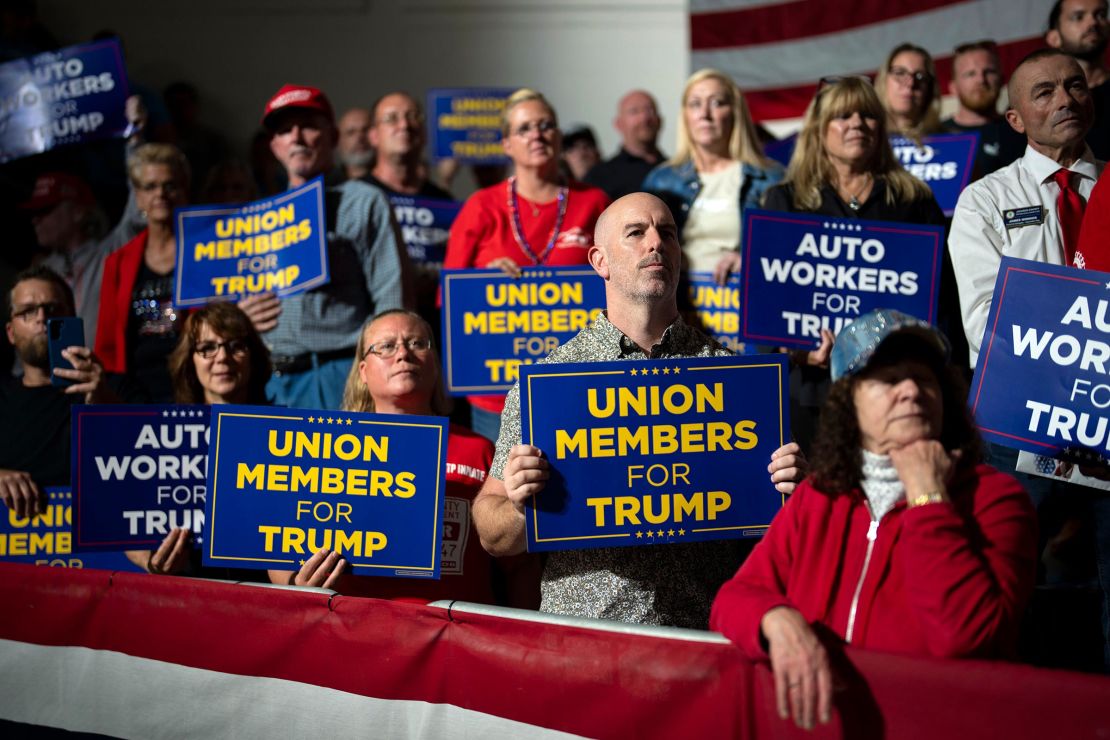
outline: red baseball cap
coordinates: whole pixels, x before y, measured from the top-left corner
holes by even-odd
[[[261,123],[264,128],[271,131],[274,114],[287,109],[303,109],[323,113],[334,125],[334,116],[333,109],[327,97],[322,91],[315,87],[286,84],[277,91],[266,104]]]
[[[35,211],[46,210],[64,201],[73,201],[86,205],[94,205],[96,200],[89,186],[80,178],[64,172],[50,172],[40,175],[37,179],[31,197],[18,205],[20,209]]]

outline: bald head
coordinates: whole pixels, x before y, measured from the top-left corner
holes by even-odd
[[[674,219],[665,203],[657,197],[648,193],[638,192],[621,197],[612,203],[597,220],[594,231],[594,240],[596,245],[607,248],[619,241],[625,226],[651,222],[661,225],[666,224],[673,229],[675,225]]]
[[[1015,70],[1009,82],[1010,109],[1006,113],[1007,120],[1016,131],[1025,135],[1029,144],[1043,154],[1058,161],[1067,158],[1069,164],[1085,150],[1084,139],[1094,120],[1093,102],[1084,72],[1073,57],[1055,50],[1041,50],[1026,57]]]
[[[625,148],[633,151],[648,147],[654,148],[661,124],[654,98],[644,90],[634,90],[625,94],[619,101],[617,115],[613,122],[614,127],[621,135]]]

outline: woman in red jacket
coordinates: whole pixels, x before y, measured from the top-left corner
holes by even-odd
[[[561,137],[555,110],[541,93],[525,88],[516,91],[508,98],[502,116],[502,145],[513,164],[514,175],[505,181],[475,192],[466,202],[451,227],[443,268],[497,268],[516,278],[523,267],[585,265],[597,218],[611,202],[603,190],[563,177],[560,170]],[[473,430],[496,442],[505,395],[471,396]]]
[[[146,216],[148,227],[130,242],[109,256],[105,262],[96,335],[95,352],[109,372],[127,376],[129,388],[136,389],[128,400],[172,402],[173,392],[166,361],[177,343],[181,318],[172,305],[176,247],[173,218],[174,209],[186,204],[190,178],[188,163],[181,150],[169,144],[146,144],[137,148],[128,158],[128,170],[138,207]]]
[[[979,462],[979,439],[965,405],[966,389],[950,360],[947,340],[933,326],[886,308],[860,317],[838,334],[831,357],[833,385],[823,411],[810,473],[774,520],[766,536],[714,601],[710,626],[728,637],[753,659],[771,658],[779,713],[806,728],[830,720],[832,683],[826,655],[812,625],[819,624],[852,645],[906,654],[942,657],[1002,657],[1012,652],[1020,617],[1035,584],[1036,518],[1028,496],[1015,479]]]

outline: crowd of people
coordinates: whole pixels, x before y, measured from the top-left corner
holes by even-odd
[[[1040,553],[1086,533],[1095,544],[1106,666],[1110,662],[1110,496],[1017,471],[1018,450],[981,444],[966,406],[966,380],[976,363],[1001,257],[1014,256],[1081,269],[1108,269],[1107,212],[1093,205],[1110,196],[1100,157],[1110,154],[1110,80],[1104,60],[1110,29],[1106,0],[1061,0],[1051,9],[1044,47],[1019,61],[1007,82],[1008,108],[999,112],[1003,70],[994,43],[980,40],[954,49],[951,89],[959,104],[951,119],[940,120],[940,85],[931,54],[910,42],[891,49],[876,76],[850,75],[824,77],[807,109],[788,165],[775,163],[735,81],[715,69],[695,71],[683,88],[672,157],[658,146],[661,117],[650,93],[633,89],[619,100],[613,125],[622,138],[620,152],[603,162],[588,126],[561,128],[554,105],[539,91],[521,88],[506,100],[500,131],[509,169],[485,168],[450,230],[444,268],[496,268],[513,277],[535,265],[589,265],[605,281],[606,312],[543,361],[551,363],[723,355],[729,351],[682,318],[677,301],[684,271],[709,271],[720,285],[739,270],[746,208],[942,226],[949,230],[936,326],[883,308],[789,356],[792,440],[768,459],[767,475],[788,501],[755,549],[731,542],[558,552],[542,560],[524,552],[524,505],[543,492],[551,470],[543,450],[520,444],[520,394],[474,396],[454,412],[444,392],[435,340],[435,293],[411,266],[388,196],[449,197],[451,165],[432,167],[425,158],[425,118],[417,97],[399,90],[337,116],[321,88],[285,84],[265,104],[258,140],[278,166],[268,170],[212,156],[219,148],[196,121],[197,90],[178,84],[165,92],[180,127],[176,144],[158,140],[141,95],[128,101],[127,204],[110,231],[90,184],[71,171],[41,172],[23,204],[36,239],[26,268],[7,284],[7,336],[17,360],[0,390],[0,501],[19,519],[42,509],[47,485],[69,485],[70,406],[75,403],[234,403],[453,417],[448,446],[447,496],[467,502],[474,531],[456,570],[435,583],[351,575],[341,552],[315,552],[298,571],[269,571],[270,581],[383,598],[467,600],[535,608],[556,614],[720,630],[752,658],[772,661],[780,711],[803,727],[829,719],[833,690],[826,645],[837,642],[918,655],[1012,657],[1034,583],[1049,580]],[[324,176],[330,283],[291,297],[260,294],[191,311],[174,310],[175,209],[191,202],[237,202]],[[973,180],[947,220],[928,186],[901,167],[888,137],[920,138],[946,132],[979,133]],[[177,529],[155,550],[127,554],[151,574],[221,575],[202,569],[187,530]],[[67,315],[84,318],[86,345],[64,350],[70,367],[50,367],[46,321]],[[1039,206],[1041,219],[1015,228],[1006,211]]]

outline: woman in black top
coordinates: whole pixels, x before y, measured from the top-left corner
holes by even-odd
[[[771,188],[764,197],[764,209],[858,219],[946,226],[946,220],[929,187],[903,169],[889,143],[885,111],[869,79],[865,77],[826,78],[808,108],[784,182]],[[824,330],[817,350],[792,352],[791,392],[792,432],[807,452],[829,385],[827,365],[834,338],[832,331]],[[938,323],[953,343],[953,358],[963,357],[966,365],[966,342],[963,337],[954,279],[945,253],[939,304]]]

